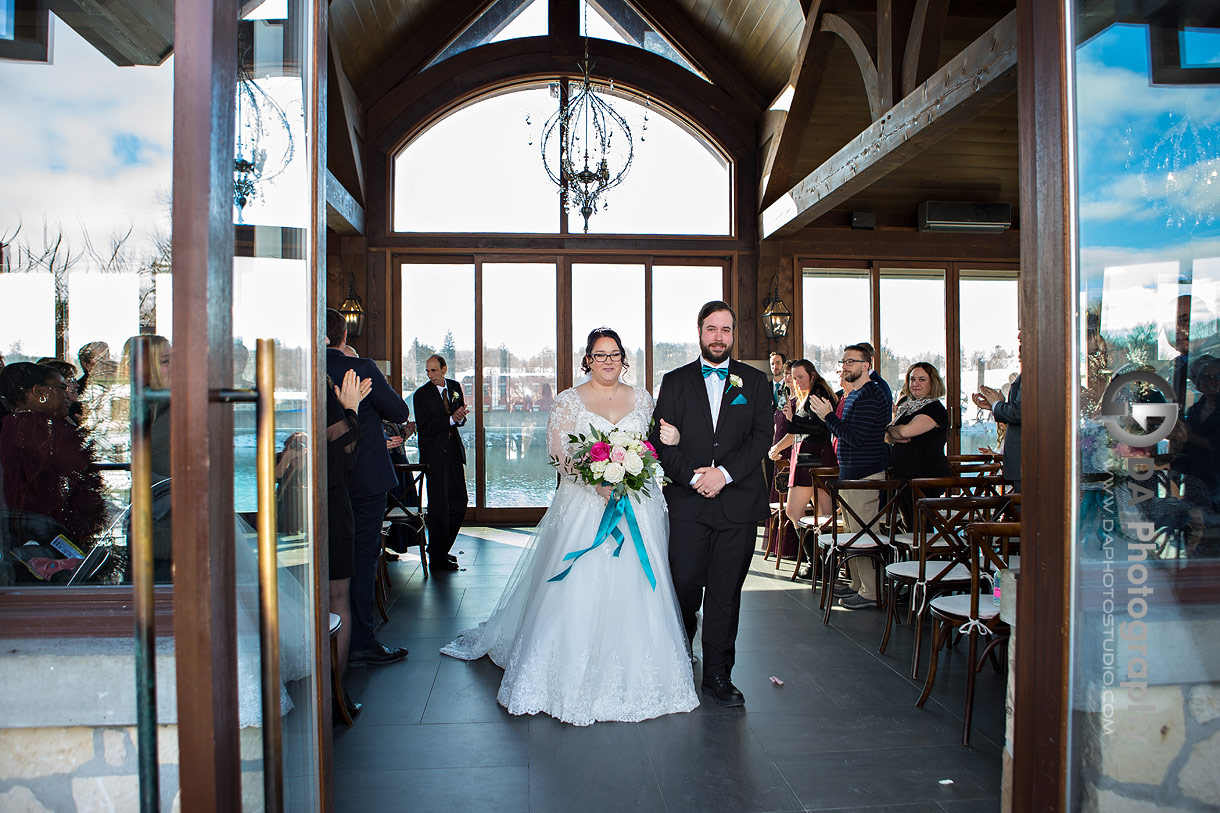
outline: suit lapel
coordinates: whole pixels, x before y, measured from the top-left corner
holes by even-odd
[[[700,358],[691,364],[691,379],[700,396],[700,414],[704,416],[706,428],[710,437],[715,434],[715,428],[713,424],[710,405],[708,399],[705,381],[702,375],[702,359]]]
[[[720,401],[718,415],[715,424],[715,431],[718,432],[721,427],[726,416],[726,409],[729,404],[728,393],[730,386],[729,378],[733,373],[734,360],[730,359],[728,369],[728,373],[723,383],[723,388]]]

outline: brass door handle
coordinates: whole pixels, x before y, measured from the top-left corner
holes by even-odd
[[[263,770],[265,811],[283,811],[283,791],[279,621],[275,459],[275,373],[274,340],[258,338],[256,348],[257,479],[258,511],[257,524],[259,573],[261,682],[263,737]]]

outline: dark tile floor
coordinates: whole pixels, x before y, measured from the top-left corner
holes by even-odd
[[[830,627],[824,627],[808,582],[790,582],[788,562],[779,573],[758,555],[745,586],[734,680],[748,698],[744,709],[724,709],[706,702],[694,711],[635,724],[603,723],[580,729],[543,716],[513,717],[497,705],[495,695],[502,673],[486,659],[471,663],[448,659],[437,652],[458,630],[483,620],[494,606],[529,531],[522,529],[470,528],[457,542],[464,571],[425,580],[416,559],[391,564],[393,588],[390,621],[378,633],[384,643],[409,647],[409,660],[386,667],[349,670],[347,686],[366,708],[354,727],[334,729],[336,810],[351,811],[660,811],[703,813],[761,811],[884,811],[891,813],[999,810],[1004,678],[987,667],[979,675],[971,748],[959,743],[965,677],[963,644],[946,656],[931,699],[922,710],[914,706],[922,685],[907,678],[913,637],[909,628],[898,628],[884,657],[876,652],[885,616],[877,610],[835,610]]]

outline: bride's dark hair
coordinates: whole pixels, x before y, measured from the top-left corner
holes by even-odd
[[[613,339],[622,355],[623,370],[629,369],[628,357],[619,335],[616,331],[608,327],[598,327],[589,333],[586,345],[586,350],[581,362],[581,368],[584,373],[591,372],[590,360],[592,355],[594,344],[601,338],[607,337]]]

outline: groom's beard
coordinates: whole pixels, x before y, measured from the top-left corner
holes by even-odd
[[[702,340],[700,343],[702,357],[709,362],[717,365],[721,364],[728,359],[733,347],[732,341],[726,344],[719,343],[711,346],[702,343]]]

